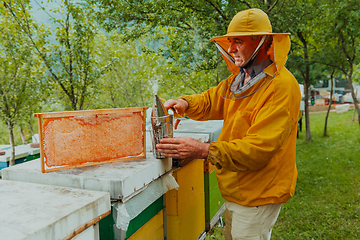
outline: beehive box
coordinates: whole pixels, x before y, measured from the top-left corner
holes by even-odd
[[[222,215],[225,211],[225,199],[221,195],[221,193],[219,189],[217,180],[215,172],[214,166],[207,162],[203,162],[208,167],[208,173],[204,172],[204,177],[205,199],[205,223],[206,231],[210,231],[218,221]]]
[[[0,239],[24,240],[37,239],[55,240],[60,239],[82,239],[93,240],[98,239],[98,222],[103,218],[110,214],[110,198],[109,193],[105,192],[77,189],[14,181],[0,180],[0,214]]]
[[[4,168],[5,168],[9,167],[10,163],[11,155],[11,149],[10,145],[2,145],[5,146],[0,149],[4,151],[5,151],[5,155],[1,155],[0,158],[0,170]],[[27,157],[29,156],[28,150],[20,148],[16,146],[15,149],[15,164],[19,164],[25,162]]]
[[[129,203],[129,208],[130,223],[126,232],[120,232],[114,222],[118,221],[115,216],[118,216],[117,211],[112,210],[112,216],[108,216],[102,223],[100,220],[100,233],[101,239],[108,240],[113,240],[115,235],[117,239],[121,240],[131,236],[136,232],[147,222],[163,209],[163,201],[162,197],[165,192],[164,184],[169,185],[168,173],[171,169],[171,159],[155,159],[152,154],[147,153],[147,159],[138,159],[130,161],[123,161],[106,164],[56,171],[43,174],[39,168],[40,162],[40,158],[11,167],[2,170],[3,179],[17,181],[39,183],[51,185],[109,192],[113,204],[118,203],[125,203],[126,208]],[[117,238],[118,235],[124,238]],[[137,214],[135,218],[132,217]]]
[[[40,158],[40,148],[36,147],[31,147],[30,143],[25,145],[20,145],[16,146],[16,151],[19,150],[23,151],[21,150],[27,151],[29,155],[27,156],[26,157],[26,161],[28,161]]]
[[[204,196],[203,167],[203,160],[197,159],[184,166],[176,170],[173,175],[179,185],[179,189],[166,192],[167,222],[167,238],[174,240],[181,240],[196,239],[204,233],[205,229],[205,215]]]
[[[163,210],[164,201],[163,196],[166,192],[169,185],[169,172],[172,168],[172,162],[170,158],[162,159],[156,159],[151,152],[151,138],[147,137],[147,157],[128,161],[122,161],[77,168],[55,171],[43,174],[39,168],[41,161],[37,159],[2,170],[3,175],[3,179],[44,184],[67,187],[109,192],[112,204],[123,204],[127,210],[130,218],[120,218],[122,223],[126,221],[126,219],[130,221],[126,232],[117,227],[120,220],[116,217],[126,215],[118,215],[118,211],[112,206],[112,214],[103,219],[99,222],[100,238],[103,240],[125,239],[129,238],[134,239],[149,239],[142,237],[146,231],[149,238],[165,235],[163,225],[165,225],[164,220],[159,213]],[[152,229],[158,229],[154,232],[148,232],[148,226]]]
[[[163,210],[162,210],[158,213],[150,220],[131,236],[127,239],[132,240],[141,240],[146,239],[159,240],[163,240],[164,238],[164,227],[163,214]]]
[[[37,113],[33,115],[38,117],[40,147],[41,163],[41,170],[43,173],[58,170],[120,161],[146,157],[145,112],[148,107],[138,107],[136,108],[125,108],[94,110],[76,111],[45,113]]]
[[[126,239],[133,240],[149,239],[156,240],[160,240],[164,239],[164,217],[162,197],[156,201],[148,208],[143,212],[138,217],[131,221],[128,229],[126,233]],[[134,232],[132,231],[137,230]]]
[[[213,227],[225,211],[225,207],[224,205],[225,201],[222,197],[219,189],[216,177],[214,164],[213,165],[208,162],[204,161],[204,181],[205,203],[205,225],[206,231],[208,231],[213,228]],[[208,136],[208,142],[216,141],[221,133],[223,122],[221,121],[196,121],[188,119],[181,121],[178,129],[174,131],[174,135],[181,133],[186,134],[190,137],[197,134],[206,135]],[[204,141],[198,140],[202,142]]]

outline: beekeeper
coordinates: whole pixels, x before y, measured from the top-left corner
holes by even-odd
[[[259,9],[249,9],[238,13],[229,24],[227,34],[223,36],[212,38],[222,55],[229,69],[232,74],[217,86],[209,89],[201,94],[184,96],[177,100],[169,100],[164,104],[166,108],[173,107],[180,116],[184,114],[192,119],[201,121],[210,120],[224,120],[222,131],[217,141],[209,143],[202,143],[190,138],[165,138],[156,146],[165,156],[189,160],[200,158],[210,162],[216,166],[216,174],[221,194],[226,201],[225,224],[226,239],[270,239],[272,229],[280,212],[281,203],[287,202],[294,194],[297,176],[295,157],[297,122],[300,105],[300,91],[298,83],[292,74],[284,67],[290,47],[289,33],[273,33],[271,25],[267,15]]]

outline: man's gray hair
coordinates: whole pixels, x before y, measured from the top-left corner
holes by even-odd
[[[268,35],[267,38],[266,43],[265,41],[264,45],[266,52],[268,51],[272,44],[273,38],[273,36],[272,35]],[[250,36],[252,41],[255,41],[259,39],[260,35],[252,35]]]

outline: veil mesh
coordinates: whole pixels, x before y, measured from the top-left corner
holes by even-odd
[[[229,78],[225,80],[223,81],[225,81],[222,85],[221,93],[221,97],[227,100],[236,100],[248,97],[254,94],[261,89],[267,85],[272,81],[273,77],[268,75],[264,72],[262,70],[262,72],[258,74],[258,75],[251,79],[241,87],[237,89],[237,83],[238,79],[240,76],[240,74],[238,75],[234,78]]]

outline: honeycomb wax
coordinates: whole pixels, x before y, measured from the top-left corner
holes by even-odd
[[[117,113],[102,115],[97,115],[57,118],[46,119],[44,122],[44,132],[43,136],[45,163],[46,167],[67,166],[74,166],[89,162],[101,162],[119,158],[138,156],[142,154],[144,144],[143,121],[141,112],[135,113]]]

